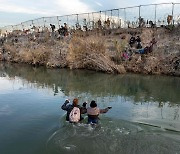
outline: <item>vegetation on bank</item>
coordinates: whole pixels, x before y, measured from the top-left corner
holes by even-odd
[[[110,73],[121,73],[130,72],[150,74],[164,74],[171,75],[180,76],[180,43],[179,45],[180,35],[179,37],[180,28],[169,30],[162,28],[144,28],[142,29],[127,29],[129,30],[118,29],[114,31],[109,35],[106,35],[102,32],[95,33],[97,32],[77,32],[72,35],[59,40],[46,33],[42,34],[41,37],[34,34],[27,36],[22,36],[14,37],[13,35],[4,43],[2,48],[3,52],[1,51],[0,59],[3,60],[19,63],[25,63],[38,66],[39,65],[44,65],[48,67],[59,68],[82,69],[87,69],[105,72]],[[132,34],[141,36],[142,41],[142,45],[145,47],[150,41],[154,36],[158,42],[153,48],[153,52],[145,54],[141,54],[137,53],[133,50],[130,57],[128,58],[123,57],[123,53],[129,50],[129,40]]]

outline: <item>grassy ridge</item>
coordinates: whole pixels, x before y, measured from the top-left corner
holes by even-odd
[[[12,37],[6,42],[5,42],[3,47],[6,53],[0,55],[0,59],[3,60],[19,63],[27,63],[33,65],[43,65],[49,67],[58,68],[83,69],[87,69],[109,73],[120,73],[131,72],[149,74],[163,74],[180,76],[180,53],[179,34],[179,28],[173,31],[168,30],[163,28],[158,29],[144,28],[146,29],[128,31],[126,30],[118,30],[113,33],[109,35],[104,35],[100,33],[96,34],[92,33],[92,34],[85,35],[82,31],[80,36],[79,32],[74,34],[70,37],[67,37],[62,40],[56,39],[46,33],[41,36],[37,37],[33,40],[33,36],[22,36],[18,36],[18,41],[14,42]],[[129,45],[128,43],[132,33],[136,35],[140,35],[142,42],[143,47],[147,46],[154,36],[158,42],[153,49],[153,52],[148,54],[136,54],[133,52],[130,58],[126,59],[122,56],[124,51],[129,49]]]

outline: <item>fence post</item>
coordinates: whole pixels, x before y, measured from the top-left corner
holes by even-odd
[[[90,28],[90,16],[88,12],[88,19],[87,26],[89,30]]]
[[[126,8],[124,8],[124,27],[126,24]]]
[[[69,25],[69,16],[67,14],[67,25]]]
[[[112,9],[111,11],[111,21],[110,19],[111,23],[110,25],[111,29],[113,29],[112,18]]]
[[[139,7],[139,27],[139,29],[141,25],[140,24],[141,24],[140,21],[141,16],[141,12],[140,8],[141,10],[141,5],[137,7]]]
[[[45,22],[47,21],[44,20],[44,16],[43,18],[44,26],[45,28]]]
[[[119,12],[119,8],[118,10],[118,28],[121,27],[120,23]]]
[[[21,22],[22,30],[24,30],[24,26]]]
[[[92,28],[93,30],[95,26],[94,15],[92,12],[93,22],[93,28]]]
[[[111,21],[112,19],[112,9],[111,11]]]
[[[155,4],[155,15],[154,22],[156,26],[156,21],[157,11],[156,13],[157,9],[157,4]]]
[[[50,24],[54,24],[51,22],[51,17],[48,17],[46,21],[47,21],[48,25],[47,25],[49,28]]]
[[[174,3],[172,3],[172,16],[173,26],[174,24]]]
[[[34,28],[34,24],[32,19],[32,25]],[[38,21],[38,20],[37,19],[37,21]],[[39,24],[39,23],[38,22],[38,24]]]
[[[78,14],[76,14],[77,16],[77,24],[79,24]]]
[[[58,16],[57,15],[58,26],[60,29],[59,20]]]

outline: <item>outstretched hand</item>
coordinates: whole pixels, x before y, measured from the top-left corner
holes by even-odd
[[[108,109],[112,109],[111,105],[110,107],[109,105]]]

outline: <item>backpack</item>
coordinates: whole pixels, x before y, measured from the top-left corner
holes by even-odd
[[[70,113],[69,116],[69,121],[72,122],[79,122],[80,118],[80,109],[78,107],[74,107]]]

